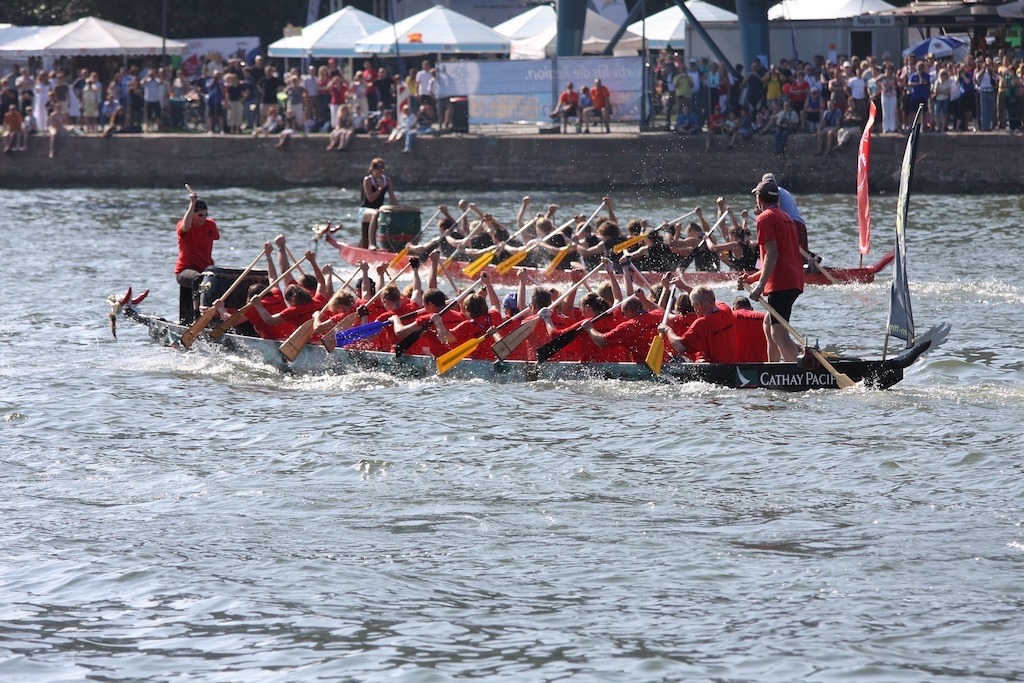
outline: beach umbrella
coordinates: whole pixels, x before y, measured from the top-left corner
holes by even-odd
[[[930,54],[938,58],[944,58],[951,57],[957,60],[965,58],[969,50],[968,45],[963,41],[947,36],[938,36],[925,39],[903,51],[902,56],[913,55],[920,59]]]
[[[439,54],[508,54],[510,50],[510,40],[483,24],[440,5],[431,8],[378,31],[356,42],[355,51],[361,54],[376,54],[380,56]]]

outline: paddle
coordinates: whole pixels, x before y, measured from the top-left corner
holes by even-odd
[[[516,266],[528,257],[531,252],[541,244],[549,240],[574,222],[574,217],[549,233],[543,238],[521,251],[514,254],[509,258],[501,262],[496,268],[496,272],[501,275],[507,274]]]
[[[313,330],[313,322],[311,318],[308,327],[305,322],[281,346],[281,352],[289,361],[293,361],[312,336]],[[374,295],[361,306],[368,306],[382,296],[385,288],[393,283],[406,271],[410,268],[412,264],[408,263],[387,283],[378,289]],[[327,309],[329,302],[318,312],[322,315]],[[324,334],[325,338],[330,335],[330,329]],[[381,329],[379,326],[372,334]],[[357,340],[352,338],[348,343]],[[360,328],[352,328],[351,332]],[[343,345],[338,341],[335,345]]]
[[[448,270],[445,266],[443,261],[438,263],[438,264],[443,274],[453,289],[457,294],[461,294],[462,290],[456,283]]]
[[[548,265],[543,272],[545,276],[549,276],[555,271],[570,252],[572,248],[571,246],[566,246],[559,250],[559,251]],[[582,233],[596,217],[599,212],[606,206],[606,201],[602,200],[601,204],[585,222],[575,230],[574,236],[579,237]]]
[[[455,248],[452,254],[445,259],[444,264],[445,267],[450,267],[458,255],[463,251],[465,247],[472,239],[484,226],[482,219],[476,227],[472,229],[459,246]],[[455,227],[458,227],[471,209],[467,207],[455,222]]]
[[[437,368],[440,375],[445,373],[478,348],[486,339],[489,334],[486,333],[478,337],[470,339],[446,353],[436,359]],[[588,273],[578,282],[574,284],[551,304],[549,308],[554,309],[563,302],[583,284],[585,280],[605,266],[602,264]],[[491,334],[496,334],[506,327],[519,320],[529,313],[529,309],[525,309],[498,325]],[[504,360],[513,349],[521,343],[521,339],[514,347],[508,343],[504,345],[510,349],[500,360]],[[528,323],[523,326],[530,325],[528,333],[521,338],[525,340],[537,325]],[[509,339],[512,335],[505,337],[502,341]],[[520,326],[513,334],[524,327]]]
[[[806,338],[798,332],[762,297],[757,297],[757,301],[761,304],[776,321],[783,325],[788,332],[794,336],[798,343],[808,349],[818,361],[836,380],[838,386],[843,389],[855,386],[853,380],[847,375],[838,371],[824,356],[818,349],[808,346]],[[741,281],[742,286],[749,292],[753,289],[745,281]]]
[[[375,321],[344,330],[335,334],[335,342],[336,346],[346,346],[356,341],[374,336],[386,327],[393,324],[393,319],[391,318],[381,321]],[[422,313],[424,309],[419,309],[402,315],[398,319],[403,321],[410,316],[418,315]]]
[[[576,324],[570,329],[537,349],[537,364],[545,362],[564,348],[574,340],[582,330],[582,325],[588,321],[584,320]],[[613,313],[633,297],[628,297],[623,299],[605,311],[589,320],[593,323]]]
[[[397,358],[404,354],[422,335],[426,331],[427,324],[422,324],[417,326],[411,331],[395,345],[395,357]],[[458,305],[473,292],[475,287],[482,284],[483,280],[477,280],[475,284],[469,287],[439,310],[437,314],[442,316],[454,307]]]
[[[655,375],[660,375],[664,359],[665,341],[666,333],[660,333],[653,338],[648,354],[645,359],[645,363]],[[662,327],[666,326],[671,312],[673,300],[676,290],[674,285],[670,290],[661,325]]]
[[[213,319],[217,312],[215,306],[210,306],[181,336],[179,342],[185,349],[189,349],[199,335],[209,324]],[[243,272],[238,277],[221,297],[226,300],[234,291],[239,284],[243,282],[254,267],[265,255],[265,251],[261,250],[261,252]]]
[[[462,270],[463,275],[469,278],[475,278],[486,266],[490,264],[505,244],[516,238],[532,226],[536,219],[534,219],[528,222],[504,241],[486,248],[486,251]]]
[[[420,232],[397,253],[390,261],[388,267],[393,268],[397,267],[401,260],[407,256],[409,252],[409,245],[417,242],[427,228],[440,213],[441,211],[440,206],[431,217],[422,226]]]
[[[292,262],[297,262],[293,253],[285,243],[284,248],[288,256]],[[304,270],[300,266],[298,269],[299,274],[304,276],[305,274]]]
[[[622,253],[631,247],[641,242],[656,232],[672,224],[677,223],[683,220],[696,212],[695,208],[687,213],[669,221],[666,221],[653,230],[631,237],[613,246],[613,253]]]
[[[223,321],[208,334],[214,340],[220,339],[229,329],[237,324],[244,318],[245,314],[255,303],[268,293],[289,275],[289,273],[300,264],[296,262],[281,274],[256,296],[252,298],[232,315],[228,319]]]
[[[313,317],[298,327],[281,345],[279,350],[288,362],[293,362],[301,350],[306,346],[313,335],[314,329],[314,324]],[[340,289],[344,289],[354,277],[356,273],[360,272],[361,268],[358,266],[345,282]],[[318,315],[327,311],[330,301],[323,308],[318,311]]]
[[[838,285],[842,283],[829,272],[827,268],[819,264],[816,265],[816,270],[824,275],[827,280],[833,285]],[[801,255],[810,263],[814,261],[814,259],[801,245],[800,250]]]

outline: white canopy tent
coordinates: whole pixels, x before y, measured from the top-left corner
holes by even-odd
[[[530,37],[512,41],[511,59],[541,59],[554,56],[556,52],[557,34],[557,22],[553,11],[550,17],[551,21],[543,30]],[[619,25],[588,8],[584,27],[583,54],[598,54],[602,53],[618,30]],[[627,30],[616,45],[613,53],[617,56],[627,56],[636,55],[642,48],[642,37]]]
[[[92,17],[87,17],[61,26],[48,27],[16,40],[0,45],[0,57],[10,58],[80,56],[104,56],[111,55],[127,57],[134,56],[161,55],[165,46],[167,54],[180,55],[186,47],[186,43],[169,39],[165,42],[162,37]]]
[[[268,48],[268,56],[273,57],[298,58],[355,57],[361,55],[355,51],[355,42],[376,32],[390,27],[389,23],[353,7],[348,6],[303,28],[301,35],[286,37],[271,44]]]
[[[768,14],[769,20],[805,20],[849,18],[871,13],[887,12],[897,8],[883,0],[784,0],[769,9]]]
[[[535,36],[557,22],[557,16],[554,8],[550,5],[539,5],[504,22],[494,27],[494,30],[512,40],[522,40]]]
[[[356,42],[355,49],[358,54],[376,54],[382,56],[440,54],[508,54],[511,48],[509,39],[485,25],[437,4],[432,8],[380,30]]]
[[[650,49],[664,49],[670,46],[677,49],[684,49],[687,20],[679,6],[673,5],[642,20],[629,25],[628,30],[636,34],[645,35]],[[689,0],[685,5],[699,22],[729,22],[738,21],[738,16],[730,11],[722,9],[702,0]]]

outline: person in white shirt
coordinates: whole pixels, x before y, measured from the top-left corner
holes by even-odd
[[[867,82],[861,73],[853,72],[853,75],[847,80],[847,84],[852,102],[851,103],[859,117],[866,118],[867,114]]]

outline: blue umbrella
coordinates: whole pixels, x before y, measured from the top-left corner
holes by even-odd
[[[920,59],[930,54],[937,58],[953,57],[959,59],[965,57],[969,46],[963,41],[947,36],[937,36],[928,38],[910,47],[903,51],[903,56],[913,55]]]

